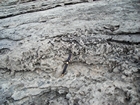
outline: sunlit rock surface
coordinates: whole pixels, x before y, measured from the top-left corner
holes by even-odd
[[[139,105],[140,103],[140,0],[99,0],[95,1],[89,0],[1,0],[0,3],[0,105]],[[68,57],[71,51],[72,56],[65,74],[62,78],[61,74],[65,64],[64,62]]]

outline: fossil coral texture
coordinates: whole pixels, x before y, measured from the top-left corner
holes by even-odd
[[[1,0],[0,3],[0,105],[140,105],[140,0],[63,0]],[[64,67],[64,62],[67,58],[70,50],[73,53],[64,77],[60,77]]]

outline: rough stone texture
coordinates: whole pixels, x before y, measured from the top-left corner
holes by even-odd
[[[140,0],[101,0],[97,1],[87,0],[1,0],[0,3],[0,105],[140,105],[140,23]],[[72,57],[64,77],[61,77],[62,70],[64,65],[63,61],[66,61],[70,50],[72,53]]]

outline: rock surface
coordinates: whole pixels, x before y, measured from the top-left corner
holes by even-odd
[[[97,1],[87,0],[1,0],[0,3],[0,105],[140,105],[140,23],[140,0],[101,0]],[[70,52],[73,54],[65,75],[61,77],[64,65],[64,62],[67,58]]]

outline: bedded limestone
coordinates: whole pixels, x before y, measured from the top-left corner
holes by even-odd
[[[12,104],[21,105],[75,105],[129,105],[139,104],[140,94],[139,96],[140,70],[140,36],[139,11],[139,0],[111,0],[113,1],[103,0],[90,2],[85,0],[69,1],[62,1],[44,0],[40,1],[20,0],[5,1],[3,0],[0,8],[3,8],[0,12],[0,66],[0,104],[3,105],[5,104],[14,105]],[[70,52],[73,53],[65,75],[61,78],[61,74],[64,66],[64,61],[67,59]],[[30,5],[34,5],[30,9]]]

